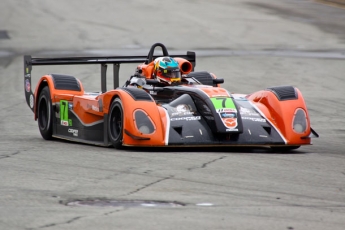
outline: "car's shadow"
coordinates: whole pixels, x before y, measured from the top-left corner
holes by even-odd
[[[146,152],[144,153],[150,152],[155,153],[160,152],[160,153],[164,152],[171,153],[224,153],[238,153],[261,154],[304,154],[308,153],[301,150],[288,150],[272,149],[268,147],[257,147],[253,148],[243,147],[230,147],[225,147],[123,147],[122,151],[133,152]]]
[[[129,152],[162,153],[189,153],[187,154],[194,153],[238,153],[261,154],[304,154],[309,153],[300,149],[288,150],[290,149],[281,149],[277,148],[273,149],[269,147],[245,147],[229,146],[217,147],[213,146],[195,147],[176,146],[170,147],[151,147],[147,146],[143,147],[123,146],[120,150],[125,152]],[[103,148],[118,150],[111,146],[107,147],[94,145],[85,143],[80,143],[62,139],[54,139],[53,142],[60,142],[66,144],[88,146],[92,146],[98,148]]]

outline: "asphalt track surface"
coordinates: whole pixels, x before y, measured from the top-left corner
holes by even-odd
[[[297,0],[279,1],[221,1],[172,1],[164,2],[156,0],[136,1],[101,1],[2,0],[0,8],[0,199],[0,229],[229,229],[344,229],[345,223],[345,108],[344,104],[345,42],[345,9],[310,1]],[[310,113],[312,126],[321,136],[313,141],[313,145],[304,147],[289,154],[271,153],[264,150],[232,149],[134,149],[118,150],[60,141],[44,141],[40,135],[32,113],[25,103],[23,88],[23,54],[39,56],[94,54],[106,55],[146,53],[154,42],[163,42],[174,52],[197,50],[197,70],[207,70],[226,80],[223,86],[232,92],[249,93],[275,85],[294,85],[302,91]],[[33,82],[46,73],[72,73],[81,80],[88,91],[100,90],[99,67],[59,67],[34,67]],[[134,72],[134,66],[122,66],[120,84]],[[72,201],[82,201],[78,205]]]

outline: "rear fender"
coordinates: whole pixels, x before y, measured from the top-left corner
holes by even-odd
[[[34,94],[35,101],[34,106],[34,119],[37,120],[37,108],[38,98],[44,86],[48,86],[49,88],[51,100],[53,104],[60,101],[61,100],[73,100],[73,96],[76,95],[83,95],[84,93],[84,89],[79,79],[77,79],[81,89],[80,91],[62,90],[55,89],[54,82],[54,81],[51,75],[45,75],[40,78],[40,79],[37,84],[36,87]]]

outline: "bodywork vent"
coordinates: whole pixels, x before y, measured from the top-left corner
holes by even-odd
[[[276,87],[273,87],[267,88],[267,90],[272,91],[277,97],[280,101],[287,100],[294,100],[298,98],[297,92],[293,86],[280,86]]]
[[[77,91],[81,91],[79,83],[75,77],[67,75],[51,74],[52,78],[53,78],[54,84],[55,89],[62,90],[68,90]]]
[[[140,100],[149,101],[153,101],[152,97],[145,91],[143,89],[133,88],[122,88],[122,90],[126,91],[128,93],[132,96],[134,100]]]

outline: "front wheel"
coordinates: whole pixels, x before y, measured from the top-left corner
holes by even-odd
[[[117,97],[112,103],[109,111],[108,124],[108,136],[112,144],[116,149],[120,149],[122,147],[123,131],[123,109],[121,100]]]
[[[52,139],[52,133],[53,129],[52,124],[52,105],[50,95],[49,87],[45,86],[40,93],[38,100],[38,107],[37,111],[38,119],[38,125],[41,135],[45,140],[49,140]]]

